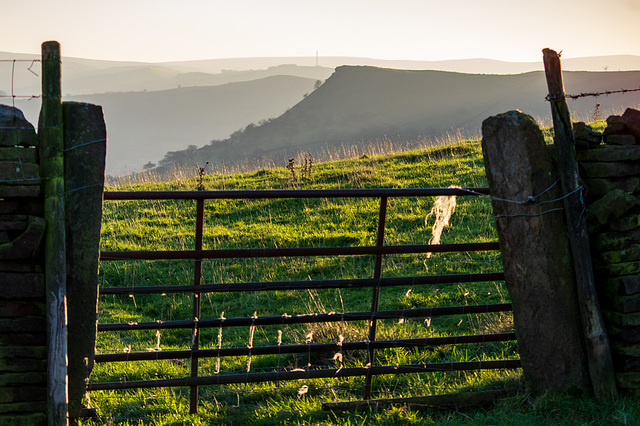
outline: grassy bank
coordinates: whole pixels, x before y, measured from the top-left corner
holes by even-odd
[[[534,400],[522,393],[501,400],[492,409],[444,410],[374,409],[362,412],[333,413],[322,411],[322,402],[362,399],[363,379],[352,378],[201,387],[199,415],[187,415],[189,402],[187,388],[167,388],[114,392],[91,392],[91,404],[97,408],[102,424],[392,424],[467,423],[494,424],[550,423],[620,423],[639,419],[637,406],[626,400],[604,406],[585,400],[550,397]],[[204,249],[239,248],[359,246],[374,245],[378,202],[374,199],[299,199],[293,200],[223,200],[206,202]],[[340,188],[486,186],[479,141],[467,141],[445,146],[384,155],[365,155],[352,159],[314,164],[304,179],[298,167],[295,178],[287,168],[268,168],[247,173],[206,175],[202,182],[207,190],[223,189]],[[102,250],[176,250],[193,248],[194,202],[170,201],[105,202]],[[202,300],[202,318],[209,318],[358,311],[369,310],[371,291],[367,289],[204,294]],[[328,258],[205,261],[203,271],[203,283],[223,283],[372,277],[374,264],[371,256]],[[366,340],[366,322],[319,325],[243,327],[203,330],[200,348],[236,347]],[[518,370],[395,375],[374,379],[373,398],[426,395],[471,390],[520,388],[520,374]],[[381,292],[380,309],[448,306],[509,301],[503,282],[386,288]],[[379,339],[445,336],[512,331],[512,318],[504,313],[380,321]],[[211,359],[201,361],[200,374],[242,374],[246,372],[267,372],[306,368],[363,366],[366,362],[364,351],[346,351],[338,356],[312,354]],[[189,319],[192,313],[191,296],[170,295],[101,296],[99,309],[100,323]],[[501,269],[500,256],[495,252],[389,256],[382,265],[384,277],[497,271]],[[183,285],[192,282],[193,262],[175,261],[101,262],[100,286]],[[376,365],[387,365],[518,358],[515,342],[505,342],[428,348],[377,350]],[[431,236],[433,199],[401,198],[389,200],[386,244],[424,244]],[[490,202],[486,197],[459,197],[457,208],[441,239],[445,243],[496,241]],[[150,331],[101,333],[98,338],[98,353],[186,349],[190,347],[191,330],[165,330],[160,333]],[[98,364],[91,382],[187,377],[189,360],[177,360]],[[194,190],[199,183],[195,175],[171,181],[125,184],[108,190]]]

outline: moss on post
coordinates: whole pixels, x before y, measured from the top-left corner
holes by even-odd
[[[51,41],[42,44],[42,107],[39,128],[44,179],[44,214],[47,223],[45,233],[45,276],[47,323],[48,361],[48,380],[47,413],[49,425],[68,425],[67,390],[67,328],[66,305],[66,264],[64,202],[64,148],[61,93],[61,62],[59,42]]]

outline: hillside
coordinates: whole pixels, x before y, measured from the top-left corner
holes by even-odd
[[[168,151],[179,151],[191,145],[204,146],[213,139],[224,139],[248,125],[278,116],[291,107],[291,113],[265,127],[251,130],[251,135],[259,135],[257,143],[237,143],[242,155],[277,154],[279,162],[284,154],[283,147],[295,152],[294,145],[308,152],[316,143],[357,142],[362,138],[400,137],[422,134],[429,136],[463,128],[476,132],[481,119],[492,113],[517,108],[545,117],[549,108],[540,100],[547,89],[540,76],[509,75],[542,69],[542,62],[508,62],[485,59],[472,59],[437,61],[382,60],[373,58],[308,56],[303,57],[228,58],[192,61],[157,63],[110,61],[62,57],[62,91],[65,100],[80,100],[104,106],[109,134],[108,174],[121,174],[137,170],[149,162],[158,162]],[[0,95],[39,96],[40,89],[39,55],[0,52]],[[610,71],[640,69],[640,57],[627,55],[563,59],[563,69],[600,71],[612,83],[603,88],[637,87],[637,82],[615,81],[621,75]],[[257,87],[272,81],[266,78],[277,76],[301,77],[308,80],[272,88],[258,88],[251,94],[245,91],[238,100],[232,91],[255,86],[232,86],[217,93],[209,88],[226,84],[263,80]],[[391,72],[365,72],[362,65],[411,70],[436,70],[460,73],[450,81],[441,80],[443,74],[431,74],[433,90],[411,72],[426,78],[426,71],[408,71],[401,80]],[[37,122],[41,99],[17,98],[15,104],[33,124]],[[292,109],[314,87],[316,80],[324,81],[340,65],[354,65],[358,72],[348,72],[341,68],[329,85]],[[458,85],[472,87],[470,94],[483,93],[485,101],[470,98],[463,90],[455,90]],[[632,102],[628,96],[598,99],[604,105],[612,100],[628,106]],[[595,100],[591,98],[584,102],[583,111],[593,111]],[[514,78],[513,83],[496,83],[497,77]],[[451,97],[439,90],[447,85],[452,85]],[[434,111],[432,101],[445,106]],[[238,159],[232,146],[228,157]],[[469,73],[486,74],[483,78],[471,77]],[[568,91],[577,91],[567,81]],[[474,88],[473,80],[483,87]],[[470,80],[468,85],[457,78]],[[374,111],[379,105],[384,111]],[[460,102],[457,107],[449,102]],[[583,87],[594,89],[587,83]]]
[[[316,64],[316,59],[319,66],[334,68],[344,65],[358,65],[411,70],[434,70],[481,74],[517,74],[539,70],[543,70],[542,53],[539,61],[531,62],[510,62],[490,59],[478,58],[428,61],[414,60],[388,60],[372,58],[331,56],[310,57],[283,57],[231,58],[163,63],[160,65],[184,71],[192,71],[217,73],[227,70],[263,69],[281,64],[292,64],[309,67]],[[563,69],[578,71],[602,71],[606,68],[611,71],[640,70],[640,57],[631,55],[612,55],[604,56],[563,59]]]
[[[120,174],[138,170],[147,162],[158,162],[167,151],[184,149],[191,145],[205,145],[214,138],[223,138],[252,122],[257,122],[265,118],[278,116],[312,90],[316,80],[289,76],[276,76],[257,80],[216,86],[184,88],[162,91],[103,94],[65,97],[65,101],[91,102],[103,106],[109,141],[107,152],[107,174]]]
[[[62,67],[63,79],[63,94],[70,95],[105,93],[110,92],[163,90],[191,86],[206,86],[224,84],[232,82],[253,80],[275,75],[290,75],[323,80],[329,77],[336,67],[344,65],[358,65],[411,70],[434,70],[480,74],[517,74],[543,69],[542,61],[530,62],[508,62],[483,58],[433,61],[399,60],[386,60],[356,57],[308,57],[228,58],[190,61],[155,63],[98,60],[69,57],[63,57]],[[601,71],[607,69],[611,71],[640,70],[640,57],[629,55],[607,56],[563,59],[564,70]],[[0,81],[5,82],[0,89],[9,93],[8,83],[13,80],[15,92],[37,94],[41,88],[37,74],[39,63],[32,67],[36,74],[26,71],[32,65],[28,62],[13,64],[7,61],[0,69]],[[0,52],[0,60],[38,60],[40,55]]]
[[[380,139],[402,140],[420,137],[435,138],[457,130],[477,134],[484,118],[514,109],[518,109],[544,121],[548,121],[549,105],[544,99],[547,92],[544,72],[536,72],[514,75],[489,75],[467,74],[437,71],[413,71],[354,66],[339,67],[323,85],[281,116],[258,127],[252,127],[233,137],[201,148],[192,156],[200,162],[215,162],[245,158],[251,160],[264,156],[271,157],[278,165],[300,152],[315,154],[326,148],[364,144]],[[565,72],[565,85],[568,93],[589,92],[620,88],[635,88],[640,80],[640,72]],[[574,117],[592,118],[596,102],[604,113],[640,103],[640,96],[637,92],[625,95],[582,99],[569,103]]]

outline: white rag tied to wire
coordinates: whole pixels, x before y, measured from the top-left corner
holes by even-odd
[[[428,221],[431,216],[435,216],[435,221],[432,230],[432,236],[428,244],[439,244],[444,227],[449,225],[449,221],[455,210],[456,206],[456,195],[447,196],[446,194],[441,196],[437,196],[434,201],[434,205],[425,219],[425,225],[427,225]],[[430,252],[426,254],[427,259],[431,257],[432,253]],[[460,188],[457,186],[451,186],[448,188]]]

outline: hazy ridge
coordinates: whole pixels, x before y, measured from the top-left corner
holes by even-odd
[[[544,73],[540,71],[514,75],[491,75],[467,74],[437,71],[410,71],[357,66],[344,66],[339,68],[323,85],[281,116],[258,127],[253,127],[226,140],[217,142],[193,152],[187,161],[231,161],[243,158],[250,161],[266,155],[278,164],[286,165],[286,159],[302,152],[316,153],[328,147],[338,148],[344,145],[363,145],[376,140],[401,141],[420,137],[435,138],[458,131],[478,135],[483,120],[490,116],[518,108],[547,124],[550,108],[544,97],[547,92]],[[640,80],[640,71],[623,72],[565,72],[565,85],[568,93],[594,92],[616,88],[634,88]],[[591,120],[597,102],[603,114],[640,104],[640,95],[635,92],[620,96],[585,98],[570,102],[569,106],[574,117]]]
[[[180,151],[191,145],[203,147],[199,154],[208,154],[213,160],[270,154],[279,158],[301,150],[310,151],[318,144],[357,144],[369,138],[431,136],[460,129],[477,132],[482,119],[489,115],[517,108],[541,118],[548,114],[548,105],[544,102],[545,84],[540,62],[517,63],[483,59],[436,61],[396,61],[367,58],[309,56],[305,57],[235,58],[157,63],[110,61],[63,57],[63,99],[94,103],[102,106],[106,117],[109,138],[107,173],[116,174],[138,170],[147,162],[157,162],[169,151]],[[627,55],[563,59],[563,70],[598,71],[573,79],[568,71],[565,78],[568,92],[636,88],[638,80],[615,70],[640,70],[640,57]],[[0,52],[0,60],[20,60],[0,63],[0,94],[40,95],[39,55]],[[16,99],[15,103],[34,124],[40,107],[39,99]],[[616,108],[638,103],[632,95],[599,98],[596,102]],[[570,108],[583,115],[593,110],[596,100],[588,98],[571,104]],[[267,119],[272,120],[243,134],[236,131]],[[215,149],[206,145],[214,139],[226,141]],[[316,82],[328,79],[327,83],[314,92]],[[341,67],[330,79],[335,67]],[[226,140],[234,132],[234,140]]]

